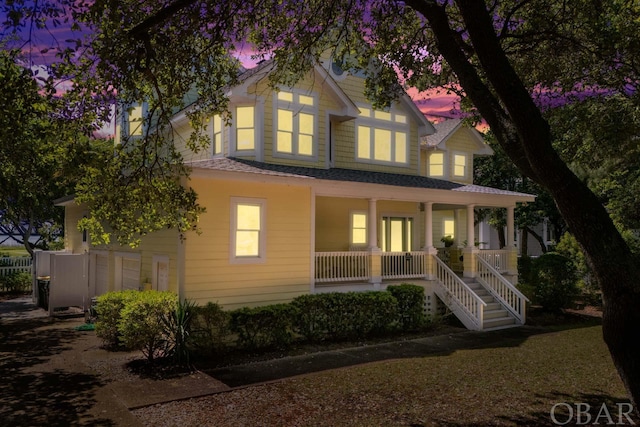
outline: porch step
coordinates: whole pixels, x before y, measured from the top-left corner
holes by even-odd
[[[488,290],[473,278],[465,277],[460,277],[465,283],[481,300],[487,304],[484,308],[483,317],[483,330],[490,330],[506,328],[518,326],[516,319],[509,314],[507,310],[503,308],[501,304],[492,296]]]

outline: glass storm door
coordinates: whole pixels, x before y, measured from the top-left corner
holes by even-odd
[[[382,220],[381,246],[383,251],[388,252],[407,252],[412,250],[413,218],[403,217],[383,217]]]

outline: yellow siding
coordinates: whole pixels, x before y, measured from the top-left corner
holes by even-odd
[[[192,178],[191,185],[198,192],[200,202],[208,211],[202,215],[200,224],[202,235],[190,234],[185,243],[185,296],[200,303],[217,302],[229,309],[247,305],[251,306],[285,302],[310,291],[311,247],[311,189],[272,184],[233,182],[201,178]],[[230,262],[231,197],[266,199],[266,258],[263,263],[237,264]]]
[[[463,183],[473,183],[473,157],[478,148],[469,129],[462,127],[455,132],[446,142],[447,153],[445,156],[445,161],[448,161],[449,176],[451,180]],[[465,178],[458,177],[453,175],[454,165],[454,155],[455,153],[467,154],[467,174]]]
[[[444,219],[453,219],[455,222],[455,214],[454,210],[437,210],[433,212],[433,245],[436,247],[444,247],[444,243],[440,240],[444,236],[443,227]],[[466,209],[459,209],[459,222],[456,227],[457,234],[455,237],[455,241],[457,246],[461,245],[467,237],[466,232]]]
[[[87,209],[72,202],[65,207],[64,236],[64,244],[65,250],[70,251],[73,253],[82,253],[85,249],[89,249],[87,245],[83,245],[82,238],[82,233],[78,228],[78,223],[86,213]]]
[[[209,138],[209,147],[202,149],[197,153],[195,153],[187,147],[186,141],[187,142],[193,130],[190,124],[186,119],[178,125],[174,126],[173,133],[174,143],[178,152],[180,153],[185,161],[192,161],[210,158],[212,151],[210,135]]]

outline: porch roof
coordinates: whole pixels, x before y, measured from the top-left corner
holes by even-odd
[[[402,187],[444,190],[460,192],[525,197],[529,198],[533,195],[470,184],[462,184],[444,180],[421,176],[337,168],[322,169],[264,163],[256,161],[236,158],[215,158],[204,160],[186,162],[187,165],[193,168],[267,175],[304,179],[313,179],[386,185]]]

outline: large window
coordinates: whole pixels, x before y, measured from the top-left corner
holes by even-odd
[[[428,175],[434,177],[444,177],[444,153],[440,152],[432,152],[429,157],[428,171]]]
[[[385,163],[407,164],[409,147],[408,142],[408,134],[407,117],[403,114],[392,112],[379,111],[361,107],[356,129],[356,159]]]
[[[467,177],[467,155],[463,154],[453,154],[453,165],[454,173],[453,173],[455,177]]]
[[[356,246],[363,246],[367,245],[367,224],[368,218],[366,212],[351,212],[351,245]]]
[[[274,152],[279,155],[302,157],[311,157],[315,155],[316,151],[317,130],[316,127],[316,99],[312,96],[286,91],[280,91],[275,95],[276,99],[275,102],[276,106],[275,125],[276,131]]]
[[[256,133],[255,126],[255,107],[251,106],[240,106],[236,108],[235,114],[236,146],[236,151],[251,151],[255,150],[255,137]]]
[[[231,221],[231,259],[237,262],[263,260],[265,256],[265,201],[261,199],[244,199],[232,198]]]

